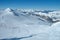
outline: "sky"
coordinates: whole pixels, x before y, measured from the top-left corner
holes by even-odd
[[[13,8],[14,9],[18,8],[23,9],[43,9],[47,10],[48,8],[48,10],[53,9],[60,10],[60,0],[0,0],[0,9],[9,8]]]

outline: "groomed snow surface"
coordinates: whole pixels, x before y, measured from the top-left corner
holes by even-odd
[[[46,11],[32,10],[24,10],[20,9],[22,10],[18,9],[14,10],[9,8],[5,9],[0,10],[0,40],[60,40],[60,11],[53,11],[55,10],[49,11],[51,10],[48,11],[44,10]],[[47,13],[46,14],[46,12],[47,12]],[[58,17],[58,15],[59,15],[59,16]]]

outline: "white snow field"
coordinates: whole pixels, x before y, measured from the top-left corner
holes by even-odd
[[[4,9],[0,10],[0,40],[60,40],[60,11],[52,10],[34,10],[28,9],[30,10],[22,9],[14,9],[6,8],[8,9]]]

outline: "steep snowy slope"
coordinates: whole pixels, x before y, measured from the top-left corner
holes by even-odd
[[[56,20],[55,21],[53,20],[54,18],[52,16],[50,16],[50,13],[53,15],[52,13],[53,11],[52,12],[49,11],[48,15],[46,12],[45,13],[40,11],[40,12],[38,12],[34,10],[13,10],[13,9],[8,8],[0,11],[0,38],[1,40],[6,39],[6,40],[19,40],[20,39],[20,40],[50,40],[50,39],[53,40],[54,38],[50,36],[54,36],[55,37],[55,34],[53,35],[53,33],[56,33],[54,32],[55,28],[57,28],[58,29],[58,27],[56,25],[58,25],[58,24],[55,25],[55,23],[60,22]],[[56,27],[54,28],[54,27]],[[25,39],[25,38],[27,38]],[[55,12],[56,13],[56,12]],[[55,18],[56,18],[56,17]],[[58,17],[57,17],[58,18]],[[60,20],[60,19],[59,19]],[[53,31],[52,31],[53,30]],[[58,31],[59,32],[59,31]],[[52,38],[52,39],[51,39]]]

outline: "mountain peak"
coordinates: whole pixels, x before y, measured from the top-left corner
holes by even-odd
[[[5,14],[12,14],[13,13],[13,9],[9,8],[7,8],[4,10]]]
[[[9,12],[14,11],[10,8],[6,8],[5,11]]]
[[[6,8],[5,11],[11,11],[11,9],[10,8]]]

